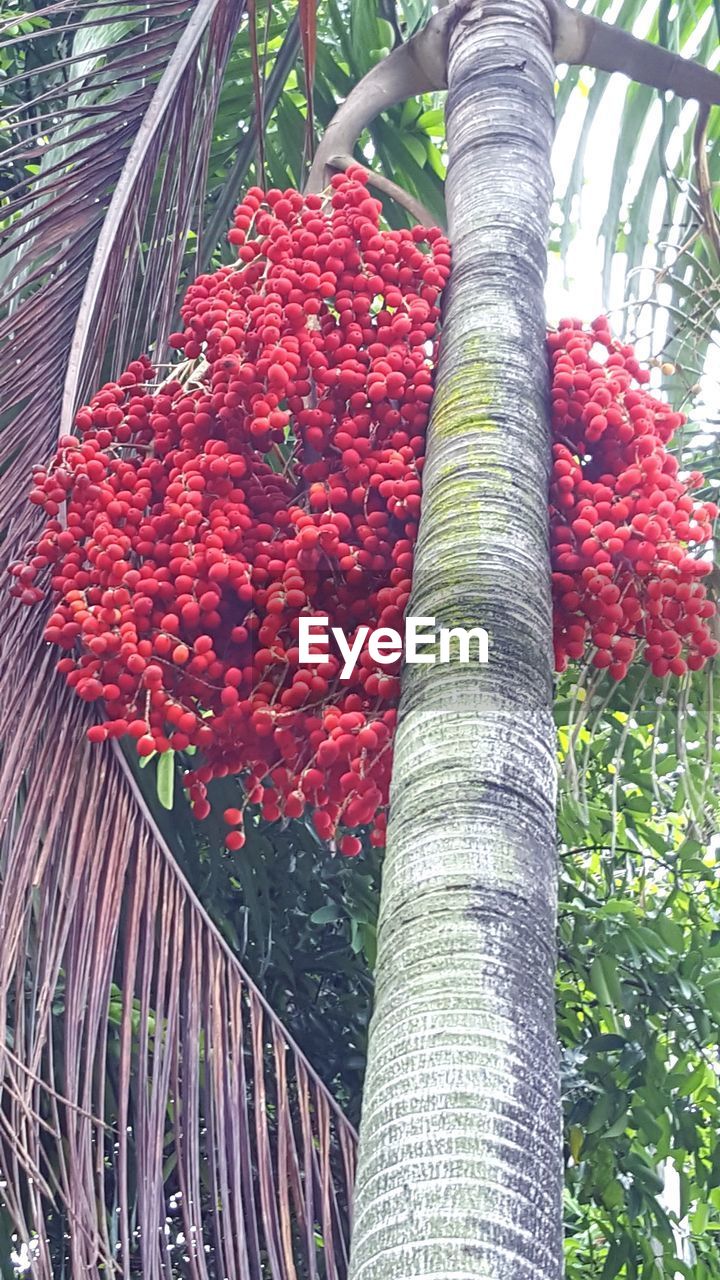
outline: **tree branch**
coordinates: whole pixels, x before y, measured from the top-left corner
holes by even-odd
[[[699,64],[670,52],[662,47],[637,38],[617,27],[611,26],[591,16],[569,8],[562,0],[547,0],[553,29],[554,54],[556,61],[576,65],[587,65],[606,72],[621,72],[636,81],[663,91],[671,91],[683,98],[693,98],[708,105],[720,105],[720,75]]]
[[[307,181],[306,190],[318,192],[326,187],[329,169],[338,168],[337,158],[351,156],[356,143],[364,129],[382,112],[412,96],[445,88],[447,84],[447,50],[450,29],[457,17],[469,7],[473,0],[457,0],[433,15],[424,28],[404,44],[393,49],[385,59],[375,65],[353,89],[333,117],[319,145]]]
[[[426,26],[407,42],[395,48],[356,85],[334,115],[319,146],[305,188],[316,193],[324,189],[333,170],[344,170],[352,160],[353,150],[362,133],[380,113],[410,97],[447,88],[447,59],[449,34],[456,21],[472,7],[481,12],[480,0],[453,0],[433,15]],[[664,92],[671,91],[683,98],[694,98],[704,105],[720,105],[720,75],[703,66],[567,6],[563,0],[546,0],[552,23],[554,60],[574,65],[587,65],[606,72],[621,72],[636,81]],[[385,177],[369,169],[371,184],[396,200],[424,225],[432,225],[434,220],[422,204]],[[710,235],[718,223],[706,219]]]
[[[700,205],[705,231],[717,255],[720,260],[720,224],[713,205],[712,185],[708,165],[706,146],[709,107],[702,105],[699,112],[694,137],[694,153]]]

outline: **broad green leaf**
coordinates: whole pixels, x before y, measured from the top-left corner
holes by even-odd
[[[162,806],[167,810],[172,810],[174,801],[174,763],[175,753],[172,749],[161,753],[158,758],[157,773],[157,795]]]

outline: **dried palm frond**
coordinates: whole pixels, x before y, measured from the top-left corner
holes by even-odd
[[[16,1230],[38,1277],[50,1279],[64,1262],[72,1275],[105,1277],[112,1269],[152,1277],[271,1276],[276,1280],[318,1275],[342,1278],[346,1271],[355,1132],[205,914],[148,814],[121,751],[98,751],[85,740],[83,705],[59,682],[48,650],[44,662],[17,673],[13,689],[4,681],[0,730],[7,747],[0,775],[2,838],[0,849],[0,1014],[6,1031],[0,1049],[0,1184]],[[9,648],[40,644],[39,629],[23,637],[18,620],[6,640]],[[58,1239],[47,1226],[56,1219],[64,1223]]]
[[[355,1133],[207,917],[151,819],[120,750],[99,751],[86,741],[87,709],[63,686],[42,636],[43,611],[30,615],[4,596],[0,658],[0,1192],[23,1264],[43,1280],[56,1275],[286,1278],[345,1275]],[[242,0],[127,0],[122,4],[57,2],[32,11],[47,25],[21,37],[38,52],[4,82],[7,137],[2,153],[0,371],[0,521],[3,565],[17,557],[38,526],[27,499],[29,465],[44,462],[88,389],[170,329],[190,231],[201,254],[199,212],[223,75],[243,12]]]

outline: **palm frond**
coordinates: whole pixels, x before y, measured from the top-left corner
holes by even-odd
[[[563,217],[556,249],[566,259],[579,226],[597,223],[604,306],[612,309],[629,303],[636,318],[647,295],[653,291],[660,272],[667,287],[659,302],[678,306],[673,264],[682,256],[685,285],[699,284],[704,262],[718,279],[719,271],[705,232],[702,200],[698,187],[693,141],[698,105],[664,97],[655,91],[615,76],[575,69],[561,72],[557,103],[559,128],[557,201]],[[643,5],[640,0],[623,0],[617,13],[607,0],[596,0],[582,7],[602,19],[613,9],[612,23],[712,68],[718,67],[718,9],[713,0],[683,0],[672,6],[665,0]],[[717,181],[720,158],[720,112],[712,111],[704,143],[703,159],[710,184]],[[701,366],[712,338],[712,324],[695,330],[695,357]],[[665,350],[672,356],[675,331],[672,310],[663,319]],[[591,172],[601,153],[609,185],[600,189]],[[581,122],[575,132],[572,150],[569,136],[576,120]],[[563,155],[572,157],[572,164],[563,163]]]
[[[22,1262],[41,1280],[60,1274],[189,1277],[344,1277],[355,1133],[210,921],[163,841],[121,752],[98,753],[86,740],[87,710],[62,687],[38,617],[30,626],[15,601],[5,612],[0,658],[0,794],[0,1187]],[[34,50],[5,81],[7,137],[1,156],[4,312],[0,318],[0,522],[4,563],[16,557],[35,527],[26,499],[29,466],[44,460],[90,387],[170,329],[181,273],[202,243],[202,215],[216,114],[243,7],[239,0],[78,4],[59,0],[32,12],[39,24],[24,38]]]
[[[0,432],[0,466],[4,472],[0,506],[0,525],[8,531],[4,547],[10,557],[26,535],[22,501],[29,465],[46,457],[62,425],[68,430],[77,401],[99,379],[103,367],[116,367],[133,353],[145,349],[156,333],[166,333],[174,310],[180,272],[204,192],[207,162],[223,73],[243,10],[241,0],[197,0],[196,4],[134,0],[118,5],[79,5],[62,0],[36,12],[51,25],[30,35],[48,54],[46,62],[40,55],[32,72],[21,71],[5,80],[5,93],[16,91],[6,114],[7,144],[1,155],[8,181],[0,211],[5,234],[0,266],[5,301],[0,322],[0,396],[6,429]]]
[[[37,1277],[49,1280],[65,1265],[73,1275],[105,1277],[111,1270],[159,1277],[235,1275],[295,1280],[296,1274],[344,1277],[356,1133],[211,923],[155,826],[121,752],[98,754],[84,738],[83,708],[55,676],[49,650],[43,660],[4,680],[1,732],[7,746],[0,774],[2,841],[0,845],[0,1012],[6,1032],[0,1045],[0,1182],[14,1228]],[[40,633],[22,636],[18,622],[7,637],[9,653],[29,644],[40,649]]]

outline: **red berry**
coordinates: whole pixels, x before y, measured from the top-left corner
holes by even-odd
[[[383,844],[399,686],[395,669],[379,670],[365,653],[347,682],[332,646],[314,662],[300,663],[299,622],[304,612],[344,628],[399,629],[410,597],[425,445],[439,330],[441,292],[450,270],[449,244],[437,229],[386,231],[360,165],[332,179],[329,199],[252,188],[236,210],[231,239],[238,261],[203,275],[188,287],[170,345],[197,364],[189,381],[170,375],[159,383],[146,356],[134,361],[77,412],[75,436],[62,436],[51,464],[34,469],[29,497],[49,518],[38,541],[11,571],[11,592],[29,606],[44,596],[37,578],[47,568],[52,609],[45,634],[63,653],[57,668],[80,697],[104,707],[107,720],[87,731],[91,742],[129,734],[142,756],[170,749],[194,752],[186,784],[195,817],[209,815],[208,783],[233,775],[244,793],[243,807],[224,811],[228,826],[240,828],[245,803],[258,807],[267,821],[307,816],[321,840],[334,840],[345,857],[359,854],[362,842],[346,828],[367,828],[371,847]],[[699,472],[684,480],[666,447],[683,418],[648,391],[646,371],[600,316],[590,327],[570,318],[549,335],[553,448],[550,502],[555,657],[559,670],[593,652],[595,668],[620,681],[637,655],[659,677],[698,670],[718,651],[707,624],[714,612],[696,555],[710,542],[715,506],[695,500]],[[233,829],[226,847],[242,848],[245,833]]]
[[[348,857],[355,857],[362,851],[362,843],[360,839],[352,835],[346,834],[339,840],[339,850],[342,855]]]

